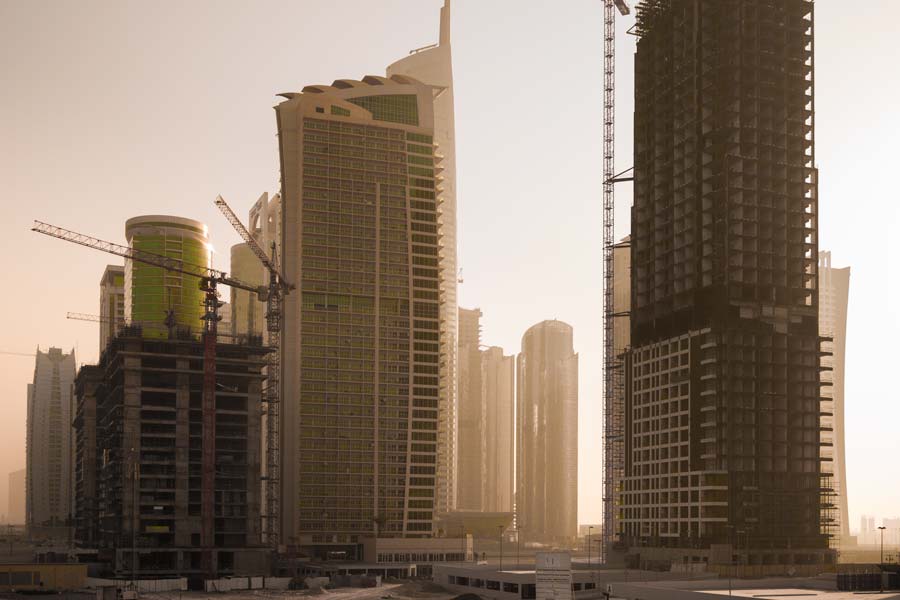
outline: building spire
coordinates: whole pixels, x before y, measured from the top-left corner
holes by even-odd
[[[440,16],[440,23],[439,46],[450,46],[450,0],[445,0],[444,5],[441,9]]]

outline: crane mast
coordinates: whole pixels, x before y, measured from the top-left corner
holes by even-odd
[[[244,226],[222,197],[218,196],[215,201],[216,205],[267,270],[269,278],[266,300],[266,317],[269,346],[273,349],[267,356],[267,383],[264,393],[264,400],[266,404],[266,509],[265,530],[268,543],[277,549],[279,541],[280,527],[280,475],[280,426],[281,370],[280,352],[284,295],[290,292],[294,287],[285,281],[277,265],[277,252],[276,243],[272,243],[271,256],[267,255],[253,236]]]
[[[625,433],[621,429],[623,415],[617,414],[623,409],[616,404],[616,371],[618,367],[615,355],[614,338],[615,307],[614,302],[614,225],[615,199],[614,186],[616,182],[615,162],[615,19],[617,10],[622,15],[630,14],[630,9],[624,0],[604,0],[604,54],[603,199],[603,335],[604,375],[603,398],[604,430],[603,485],[603,523],[600,548],[600,562],[606,564],[615,535],[615,504],[616,466],[621,459],[615,441]]]

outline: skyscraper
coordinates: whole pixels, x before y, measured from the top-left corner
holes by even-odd
[[[442,158],[434,140],[433,88],[410,77],[395,75],[389,78],[375,76],[305,87],[302,93],[283,94],[286,100],[277,106],[282,182],[282,272],[299,290],[287,296],[284,305],[282,433],[282,539],[318,556],[340,551],[355,557],[360,536],[425,537],[432,535],[438,450],[441,347],[440,274],[442,269],[437,206]]]
[[[733,553],[750,564],[783,564],[832,560],[820,515],[821,470],[817,241],[818,205],[814,145],[813,1],[807,0],[648,0],[638,6],[636,25],[634,199],[632,215],[632,270],[631,349],[626,358],[626,450],[623,534],[642,562],[701,559],[731,562]],[[716,544],[731,544],[733,552],[721,557],[709,549]]]
[[[602,528],[602,541],[605,545],[604,550],[608,565],[611,561],[614,549],[619,538],[621,526],[621,504],[625,471],[625,378],[623,355],[630,346],[631,268],[631,252],[630,237],[626,237],[613,247],[614,276],[613,312],[616,316],[613,325],[613,351],[616,358],[616,367],[612,379],[613,385],[612,406],[604,407],[605,430],[604,463],[606,470],[604,484],[604,522]]]
[[[485,510],[482,505],[484,485],[484,466],[483,462],[486,439],[486,422],[485,405],[483,392],[480,318],[482,314],[480,310],[459,308],[459,344],[457,358],[458,385],[457,390],[458,407],[457,496],[456,505],[458,509],[480,511]]]
[[[567,543],[577,535],[578,356],[573,350],[573,327],[559,320],[540,322],[527,330],[522,339],[521,353],[517,357],[516,500],[517,526],[524,539],[552,543]]]
[[[248,291],[230,287],[230,295],[232,310],[232,330],[227,332],[234,336],[252,335],[265,336],[266,331],[265,314],[267,305],[259,300],[258,295]],[[268,193],[263,193],[249,211],[248,231],[267,254],[271,254],[271,245],[280,238],[279,228],[280,198],[277,193],[270,199]],[[267,285],[268,279],[267,270],[246,243],[231,246],[231,264],[230,273],[239,280],[258,285]]]
[[[141,325],[144,336],[163,339],[169,338],[169,327],[191,333],[196,337],[202,329],[203,293],[198,286],[198,278],[136,261],[126,260],[124,281],[125,287],[125,314],[127,322]],[[129,247],[182,261],[186,264],[206,268],[210,267],[211,255],[206,225],[195,220],[174,216],[147,215],[130,218],[126,223],[126,237]],[[170,310],[174,319],[169,324],[165,323]]]
[[[514,357],[505,355],[502,348],[493,346],[481,351],[482,393],[484,408],[482,477],[484,482],[482,487],[481,510],[488,512],[513,512],[513,505],[515,464],[514,459],[515,437],[515,364]]]
[[[20,525],[25,523],[26,473],[26,468],[10,473],[8,477],[8,496],[7,519],[8,523]]]
[[[105,270],[100,282],[100,329],[99,352],[103,352],[111,338],[115,337],[124,323],[125,315],[125,293],[124,286],[125,270],[123,266],[117,265],[108,265]]]
[[[459,414],[458,441],[458,491],[457,508],[462,511],[513,512],[514,453],[515,434],[514,391],[515,369],[513,357],[503,355],[503,348],[493,347],[483,350],[481,346],[480,310],[459,308],[458,392]]]
[[[831,339],[831,354],[823,356],[823,365],[828,368],[822,371],[823,387],[823,396],[827,398],[830,394],[833,405],[833,431],[822,431],[827,443],[831,443],[834,476],[833,483],[837,498],[837,532],[839,542],[846,542],[850,536],[849,525],[848,497],[844,430],[845,401],[844,395],[846,334],[849,291],[850,267],[834,268],[831,262],[831,252],[819,252],[819,331],[823,337]]]
[[[72,421],[72,390],[75,373],[75,361],[74,352],[65,354],[58,348],[50,348],[46,353],[37,349],[33,382],[28,385],[28,398],[26,432],[26,524],[30,535],[37,537],[66,537],[66,521],[71,517],[72,449],[71,425]]]
[[[442,333],[446,341],[446,355],[441,365],[441,415],[439,425],[438,463],[436,510],[444,512],[452,510],[457,497],[457,423],[458,419],[457,382],[457,285],[458,281],[457,250],[457,219],[454,98],[450,33],[450,0],[445,0],[440,13],[439,43],[410,51],[410,55],[387,66],[387,76],[407,75],[433,87],[434,141],[442,156],[440,177],[441,191],[441,210],[438,217],[441,234],[441,259],[440,278],[441,300],[440,317]]]

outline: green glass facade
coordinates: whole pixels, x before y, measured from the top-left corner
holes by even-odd
[[[418,126],[419,120],[417,96],[412,94],[397,94],[393,95],[365,96],[353,98],[347,98],[347,101],[369,110],[375,120]]]
[[[165,321],[167,311],[174,311],[176,329],[180,331],[188,331],[197,336],[202,331],[203,293],[199,287],[199,278],[134,261],[126,261],[125,284],[125,308],[127,321],[143,326],[145,338],[167,338],[169,334]],[[137,250],[184,261],[185,265],[210,266],[210,256],[206,228],[202,223],[177,217],[137,217],[128,221],[126,225],[126,236],[129,246]]]

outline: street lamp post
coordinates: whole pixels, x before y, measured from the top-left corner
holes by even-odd
[[[503,533],[504,525],[497,525],[500,545],[499,558],[499,571],[502,572],[503,568],[502,562],[503,556]]]
[[[587,541],[588,551],[588,568],[590,571],[591,565],[591,532],[594,526],[589,526],[588,529]]]
[[[467,559],[466,544],[465,527],[462,525],[460,525],[461,539],[461,557],[462,555],[461,561],[465,563]]]
[[[880,564],[880,589],[882,593],[883,591],[884,569],[883,564],[884,566],[883,543],[885,526],[881,526],[877,528],[880,530],[881,536]]]
[[[515,531],[516,535],[516,566],[517,570],[520,569],[520,533],[517,527]]]

